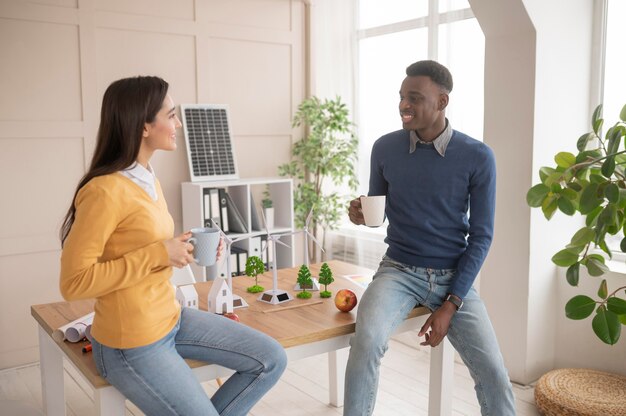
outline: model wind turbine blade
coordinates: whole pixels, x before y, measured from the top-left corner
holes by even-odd
[[[325,252],[324,248],[322,246],[318,241],[310,232],[306,231],[306,232],[310,237],[317,245],[321,250],[323,252]]]
[[[313,210],[312,207],[308,214],[305,223],[305,228],[308,228],[310,222],[312,218],[313,212]]]
[[[281,237],[279,237],[275,239],[275,242],[284,246],[288,248],[290,248],[290,246],[283,242],[278,239]]]

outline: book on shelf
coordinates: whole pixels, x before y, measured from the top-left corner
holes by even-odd
[[[226,200],[226,205],[228,214],[229,228],[230,231],[236,233],[247,233],[248,231],[245,221],[243,217],[237,207],[228,193],[229,192],[225,192]]]
[[[253,198],[252,193],[250,193],[250,201],[251,207],[250,205],[251,221],[250,226],[253,231],[261,231],[262,229],[261,224],[257,210],[255,202]]]

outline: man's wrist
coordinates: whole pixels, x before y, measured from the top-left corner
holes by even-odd
[[[445,303],[446,302],[452,303],[455,307],[457,311],[461,309],[463,305],[463,302],[461,298],[453,294],[449,293],[448,293],[444,299]]]

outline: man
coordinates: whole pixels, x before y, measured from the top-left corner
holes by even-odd
[[[386,195],[386,214],[389,221],[386,242],[389,246],[371,283],[362,297],[358,311],[355,335],[352,340],[346,375],[344,416],[363,416],[372,414],[377,392],[380,361],[386,351],[389,337],[418,303],[433,311],[418,334],[426,339],[421,345],[435,347],[447,336],[467,366],[475,382],[477,395],[483,415],[507,416],[515,414],[513,393],[496,338],[484,305],[472,285],[488,252],[492,240],[495,207],[496,171],[494,155],[488,146],[452,128],[444,114],[453,85],[451,73],[446,68],[435,61],[419,61],[409,66],[401,86],[399,107],[403,129],[387,134],[376,141],[372,150],[369,195]],[[350,202],[349,217],[354,224],[364,224],[359,198]]]

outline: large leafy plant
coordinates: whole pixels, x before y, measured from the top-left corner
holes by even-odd
[[[296,188],[294,192],[294,206],[296,227],[303,227],[310,212],[313,212],[308,227],[316,237],[320,226],[323,230],[322,246],[325,246],[326,229],[335,229],[346,210],[346,201],[336,192],[329,192],[329,185],[347,185],[351,191],[355,191],[358,183],[356,172],[358,141],[354,129],[354,124],[350,121],[348,109],[338,96],[333,100],[322,100],[314,96],[304,100],[299,106],[292,122],[293,127],[305,126],[305,136],[292,146],[292,161],[279,167],[279,175],[296,178]],[[309,241],[309,257],[314,263],[316,259],[315,246]]]
[[[608,236],[621,236],[620,250],[626,253],[626,145],[626,104],[620,114],[620,121],[609,127],[602,138],[604,120],[602,116],[602,105],[596,108],[591,118],[592,132],[581,135],[577,142],[578,153],[560,152],[555,157],[556,167],[542,167],[539,172],[541,183],[534,185],[527,193],[527,203],[532,207],[540,207],[549,221],[558,210],[570,216],[578,212],[585,218],[585,226],[575,232],[569,244],[553,256],[552,260],[556,265],[567,268],[566,275],[567,282],[573,286],[578,286],[581,266],[585,268],[590,276],[598,277],[609,271],[605,261],[613,256],[606,240]],[[584,294],[577,295],[568,301],[565,307],[566,316],[571,319],[584,319],[595,313],[592,322],[593,332],[604,342],[613,346],[619,339],[622,325],[626,325],[626,285],[610,291],[606,279],[601,279],[596,299]]]

